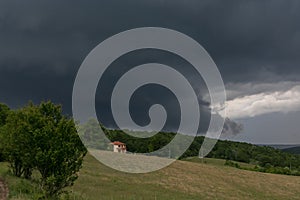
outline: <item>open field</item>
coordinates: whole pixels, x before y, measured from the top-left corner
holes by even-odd
[[[127,200],[168,199],[186,199],[190,200],[209,199],[276,199],[300,199],[300,177],[261,173],[237,169],[222,165],[223,160],[205,159],[206,163],[199,163],[183,161],[177,161],[170,166],[162,170],[146,174],[133,174],[123,173],[109,168],[101,164],[90,155],[86,155],[84,166],[80,173],[80,177],[71,189],[74,193],[72,199],[110,200],[119,199]],[[24,191],[27,184],[31,190],[35,188],[28,182],[7,176],[4,178],[8,181],[10,189],[14,194],[11,194],[12,199],[33,199],[28,195],[22,195],[17,192],[18,188],[22,186]],[[7,164],[0,164],[0,174],[7,170]]]
[[[119,172],[111,169],[101,164],[88,154],[79,178],[73,189],[77,194],[87,199],[181,199],[259,199],[300,199],[300,177],[288,176],[247,171],[221,165],[195,163],[183,161],[177,161],[170,166],[162,170],[147,174],[128,174]]]
[[[197,157],[191,157],[183,159],[183,161],[187,161],[197,163],[203,163],[212,165],[223,166],[225,165],[226,160],[222,159],[211,158],[207,158],[201,159]],[[234,163],[237,163],[240,167],[244,168],[251,169],[255,167],[255,165],[241,162],[234,161]]]

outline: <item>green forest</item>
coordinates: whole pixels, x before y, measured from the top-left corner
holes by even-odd
[[[268,146],[260,146],[248,143],[219,140],[207,157],[212,158],[224,159],[230,161],[234,161],[247,163],[255,165],[255,168],[250,170],[252,170],[263,172],[300,176],[300,155],[287,152]],[[166,145],[175,137],[176,133],[164,132],[160,132],[153,136],[148,138],[138,138],[129,135],[120,130],[108,129],[102,126],[105,134],[111,141],[120,141],[126,144],[128,151],[134,153],[148,153],[157,150]],[[81,137],[90,148],[105,149],[107,145],[99,135],[91,130],[98,123],[94,120],[90,120],[85,125],[86,127],[80,133]],[[172,158],[180,159],[199,156],[199,151],[204,139],[204,136],[197,136],[184,154],[179,158],[173,156],[178,154],[176,152],[170,151],[169,155],[161,155],[165,157],[168,156]],[[183,139],[191,136],[182,135]],[[139,133],[146,135],[147,131]],[[236,164],[232,166],[239,167]]]

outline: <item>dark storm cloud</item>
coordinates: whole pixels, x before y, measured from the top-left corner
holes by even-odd
[[[126,54],[120,57],[110,65],[110,66],[104,73],[99,83],[96,98],[96,103],[98,112],[98,116],[102,123],[110,127],[117,127],[111,112],[111,98],[113,90],[118,80],[133,67],[148,63],[160,63],[169,66],[171,66],[183,75],[188,78],[191,85],[198,96],[199,102],[201,109],[201,119],[199,132],[204,132],[207,130],[210,116],[209,103],[203,100],[201,93],[207,93],[207,89],[201,77],[193,67],[185,60],[172,53],[166,51],[150,49],[144,50],[137,50]],[[137,89],[133,94],[130,100],[130,105],[129,107],[131,116],[140,126],[144,126],[151,122],[148,115],[149,109],[153,104],[159,104],[164,106],[168,114],[167,120],[163,130],[170,131],[177,130],[180,123],[181,116],[179,103],[174,93],[167,88],[156,84],[148,84]],[[150,74],[140,74],[141,78]],[[171,80],[175,85],[177,80]],[[120,99],[117,101],[124,101],[124,99]]]
[[[0,99],[15,108],[31,99],[37,101],[48,98],[63,104],[66,112],[71,114],[71,104],[72,86],[78,69],[85,56],[98,44],[110,36],[124,30],[138,27],[151,26],[165,27],[180,31],[192,37],[205,47],[217,64],[226,83],[235,83],[287,81],[300,81],[300,27],[299,23],[300,15],[300,2],[296,0],[264,1],[256,0],[252,1],[240,0],[233,1],[215,0],[192,1],[172,0],[154,0],[115,1],[111,0],[97,1],[37,1],[29,0],[25,1],[1,0],[0,5]],[[147,56],[143,55],[138,59],[147,60]],[[120,63],[130,65],[132,61]],[[167,59],[161,56],[162,60]],[[203,86],[199,85],[202,90]]]
[[[41,2],[35,1],[10,1],[0,1],[0,28],[1,32],[0,61],[1,67],[4,67],[6,62],[12,60],[21,63],[17,66],[46,65],[58,71],[65,67],[77,68],[79,63],[93,47],[111,35],[130,28],[145,26],[161,26],[181,31],[191,36],[202,44],[212,56],[217,63],[226,81],[248,81],[253,79],[257,72],[270,71],[297,79],[295,72],[299,75],[300,27],[298,20],[300,16],[300,4],[298,0],[290,1],[220,1],[142,1],[46,1]],[[258,77],[262,80],[267,77]],[[69,64],[74,61],[74,66]]]

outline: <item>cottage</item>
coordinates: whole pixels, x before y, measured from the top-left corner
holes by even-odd
[[[113,145],[113,152],[124,153],[126,153],[127,149],[126,148],[126,144],[123,143],[118,141],[114,141],[116,142],[112,142],[111,145]]]

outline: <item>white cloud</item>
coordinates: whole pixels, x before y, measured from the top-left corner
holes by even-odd
[[[285,91],[262,92],[260,93],[235,98],[226,102],[226,113],[229,118],[234,119],[239,119],[253,117],[269,113],[280,112],[285,113],[295,111],[300,111],[300,85],[291,88]]]
[[[248,96],[261,93],[269,93],[279,91],[285,91],[289,90],[294,87],[300,85],[300,81],[281,81],[277,82],[255,83],[248,82],[250,83],[227,83],[225,87],[226,87],[226,89],[227,99],[230,100],[247,95]]]

